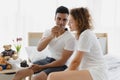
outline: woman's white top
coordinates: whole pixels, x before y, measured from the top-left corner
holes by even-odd
[[[57,60],[58,59],[61,57],[63,50],[65,50],[74,51],[75,47],[75,39],[73,35],[68,31],[65,31],[63,34],[58,37],[51,40],[48,46],[48,51],[49,49],[50,53],[49,57],[51,57]],[[47,30],[43,35],[43,37],[46,37],[50,35],[51,34],[51,30]]]
[[[76,48],[80,51],[81,51],[85,52],[84,57],[83,55],[82,61],[80,65],[81,69],[93,67],[99,66],[103,65],[104,61],[103,58],[103,54],[99,41],[98,41],[96,36],[93,32],[88,29],[81,33],[80,37],[79,35],[78,45],[77,43],[78,48]]]
[[[107,69],[105,63],[105,61],[103,55],[102,49],[98,40],[95,34],[95,32],[94,34],[91,30],[87,29],[88,30],[83,31],[79,37],[79,40],[77,42],[77,50],[79,51],[83,51],[84,53],[84,55],[81,61],[81,63],[79,67],[79,70],[89,70],[91,75],[93,79],[94,80],[107,80]]]

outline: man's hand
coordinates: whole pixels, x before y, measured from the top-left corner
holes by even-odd
[[[62,28],[58,26],[54,26],[51,31],[52,34],[50,34],[54,37],[57,37],[58,36],[61,29]]]
[[[33,64],[29,69],[31,69],[35,72],[42,70],[42,66],[37,64]]]

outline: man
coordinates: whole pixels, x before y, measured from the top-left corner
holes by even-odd
[[[52,72],[61,71],[65,70],[67,68],[66,63],[69,58],[72,54],[74,50],[75,42],[75,40],[71,33],[65,28],[65,27],[67,23],[69,14],[69,10],[65,7],[63,6],[61,6],[57,8],[55,15],[55,19],[56,25],[51,29],[47,31],[43,34],[42,38],[39,43],[37,48],[39,52],[40,51],[44,50],[48,45],[48,48],[50,52],[51,56],[45,58],[45,59],[38,61],[34,62],[34,65],[33,65],[29,68],[22,70],[18,71],[15,76],[13,80],[20,80],[25,77],[31,75],[35,73],[39,73],[35,75],[32,79],[33,80],[45,80],[47,79],[47,75]]]

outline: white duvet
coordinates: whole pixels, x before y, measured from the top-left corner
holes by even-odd
[[[105,56],[106,62],[108,66],[108,72],[109,80],[120,80],[120,58],[118,57],[113,56],[115,57],[112,56]]]

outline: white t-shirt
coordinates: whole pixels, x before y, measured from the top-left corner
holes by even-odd
[[[51,40],[48,46],[48,51],[49,49],[50,53],[49,57],[51,57],[57,60],[58,59],[60,58],[64,49],[67,50],[74,51],[75,47],[75,38],[74,37],[69,31],[65,31],[63,34],[58,37]],[[52,33],[50,32],[52,31],[48,30],[43,34],[43,37],[46,37]]]
[[[94,80],[108,80],[107,69],[107,65],[106,67],[105,61],[103,55],[103,54],[99,41],[98,41],[96,36],[95,35],[91,30],[88,29],[83,32],[81,34],[79,38],[78,43],[77,49],[80,51],[86,52],[85,53],[81,61],[79,68],[79,70],[88,70],[90,73],[93,79]]]
[[[88,29],[83,32],[81,34],[78,41],[78,45],[77,46],[79,51],[81,51],[85,52],[84,56],[83,57],[80,65],[80,69],[88,69],[93,67],[97,67],[104,66],[104,61],[103,54],[99,41],[98,42],[96,35],[90,30]]]

